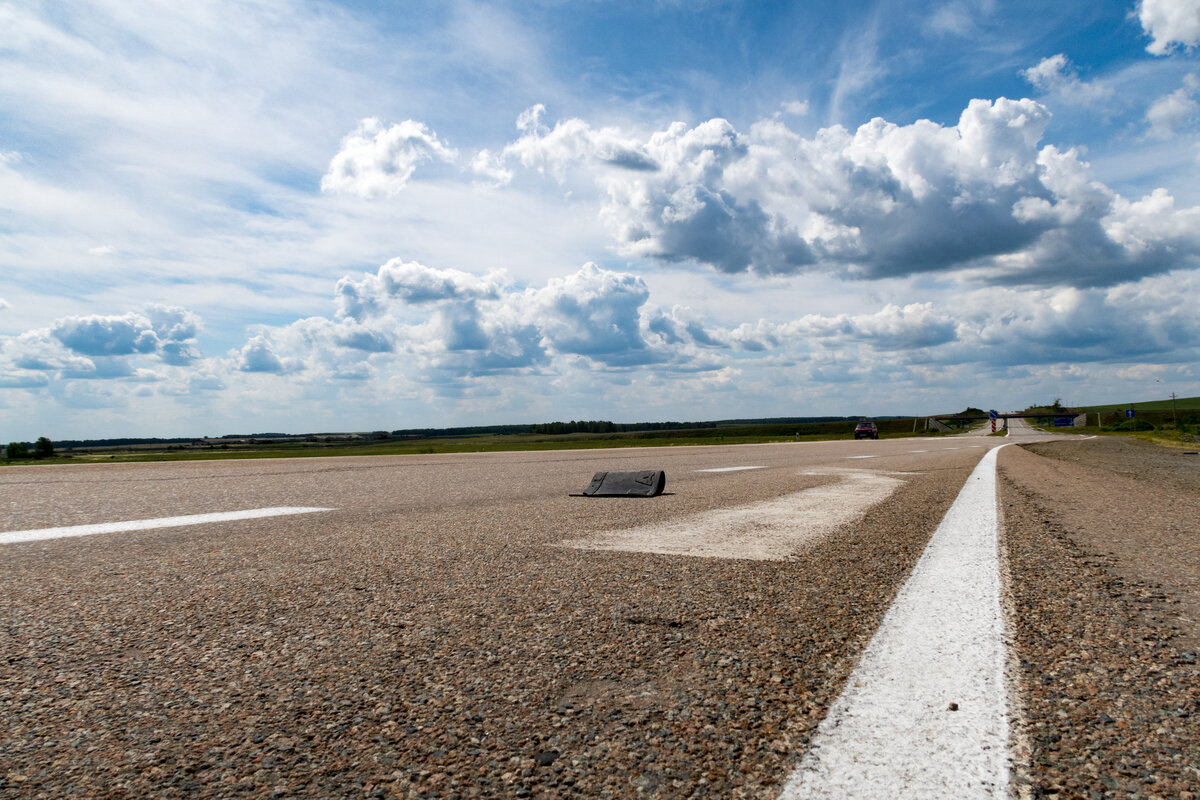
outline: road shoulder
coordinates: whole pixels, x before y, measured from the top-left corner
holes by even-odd
[[[1193,495],[1186,490],[1189,473],[1175,481],[1164,477],[1160,454],[1096,440],[1008,448],[999,456],[1000,500],[1004,521],[1003,546],[1009,571],[1013,619],[1011,632],[1019,666],[1025,733],[1031,753],[1026,780],[1033,796],[1188,797],[1200,781],[1200,742],[1193,733],[1200,710],[1200,672],[1196,657],[1197,626],[1190,608],[1196,602],[1198,579],[1193,561],[1200,542],[1188,541],[1187,526],[1194,526]]]

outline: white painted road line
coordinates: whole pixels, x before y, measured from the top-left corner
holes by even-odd
[[[837,481],[766,501],[710,511],[659,524],[601,533],[587,538],[564,541],[559,546],[587,550],[640,552],[698,557],[761,560],[783,560],[857,519],[871,506],[887,498],[903,481],[885,474],[858,469],[829,469],[805,474],[834,476]]]
[[[998,521],[996,487],[997,448],[985,454],[942,521],[906,584],[902,588],[841,694],[821,724],[810,749],[783,789],[781,800],[812,798],[1007,798],[1009,780],[1009,734],[1004,629],[998,549]]]
[[[845,457],[844,460],[863,459],[877,458],[877,455],[858,455],[854,456]]]
[[[714,473],[729,472],[761,469],[766,468],[763,466],[733,466],[735,467],[713,468],[695,470],[695,472],[703,472]]]
[[[0,544],[11,543],[129,531],[203,524],[208,523],[329,511],[335,509],[312,507],[275,507],[229,512],[222,512],[151,519],[4,532],[0,533]]]

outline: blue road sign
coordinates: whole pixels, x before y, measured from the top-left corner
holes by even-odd
[[[1125,411],[1125,418],[1135,418],[1135,409],[1131,408]]]
[[[989,413],[989,418],[995,420],[998,416],[998,412],[995,410],[990,410]]]

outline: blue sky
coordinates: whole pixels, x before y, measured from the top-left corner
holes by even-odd
[[[202,435],[260,431],[366,430],[594,418],[628,421],[824,414],[918,414],[974,406],[1010,408],[1057,398],[1080,404],[1200,393],[1200,0],[1028,3],[957,0],[924,3],[620,2],[287,2],[281,1],[0,3],[0,369],[0,439]]]

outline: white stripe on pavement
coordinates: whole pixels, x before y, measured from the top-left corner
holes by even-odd
[[[872,506],[886,499],[904,483],[902,479],[873,471],[852,469],[823,469],[803,474],[834,477],[835,481],[769,500],[693,514],[660,523],[596,533],[590,537],[559,542],[559,546],[587,550],[637,552],[696,557],[759,560],[786,560],[801,549],[812,545],[858,519]]]
[[[717,473],[761,469],[766,468],[763,466],[732,466],[734,467],[713,468],[694,470],[697,472],[702,472]]]
[[[997,448],[985,454],[942,521],[861,658],[842,693],[821,724],[808,752],[783,789],[781,800],[808,798],[1007,798],[1009,778],[1009,736],[1004,629],[998,550],[998,521],[996,487]]]
[[[203,524],[208,523],[329,511],[335,509],[314,507],[276,507],[230,512],[223,512],[129,521],[14,531],[0,533],[0,544],[138,530]]]

